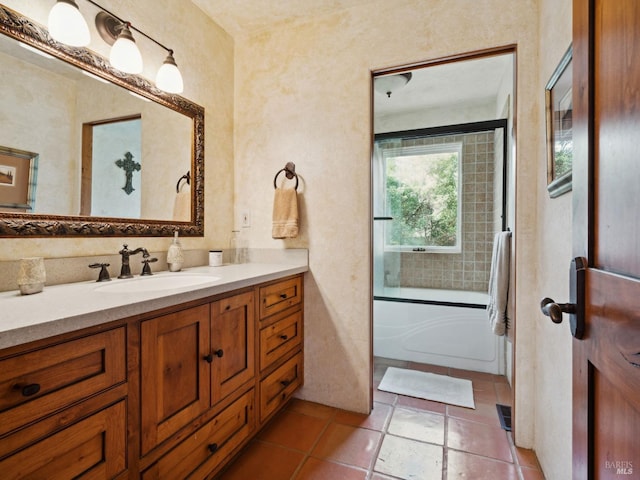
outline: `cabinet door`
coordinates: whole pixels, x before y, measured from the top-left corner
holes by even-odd
[[[212,404],[217,403],[240,386],[254,377],[255,369],[255,326],[254,295],[252,291],[217,301],[211,304],[211,350],[212,368],[211,372],[212,396]]]
[[[205,358],[209,350],[209,305],[203,305],[142,322],[141,327],[141,439],[142,453],[145,454],[206,410],[210,404],[210,365]]]

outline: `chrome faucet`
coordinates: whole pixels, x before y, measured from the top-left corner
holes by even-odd
[[[118,252],[122,258],[122,262],[120,275],[117,277],[120,279],[128,278],[132,278],[129,260],[130,256],[142,252],[145,259],[149,257],[149,253],[146,249],[141,247],[134,250],[129,250],[127,244],[123,244],[123,249]],[[148,263],[145,264],[148,265]]]

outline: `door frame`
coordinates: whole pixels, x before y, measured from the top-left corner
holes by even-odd
[[[515,302],[517,291],[517,273],[516,252],[517,236],[514,229],[517,224],[517,149],[517,99],[518,81],[517,70],[518,48],[517,44],[508,44],[502,46],[467,52],[399,66],[371,70],[370,93],[370,173],[369,212],[370,216],[369,231],[369,254],[370,276],[369,280],[370,298],[369,312],[370,368],[369,380],[370,384],[370,394],[369,398],[370,410],[373,408],[374,394],[373,309],[374,285],[374,264],[373,193],[374,177],[373,179],[375,134],[374,123],[374,78],[380,75],[404,73],[410,70],[460,61],[511,53],[513,57],[512,105],[513,109],[510,116],[511,124],[508,123],[505,132],[509,139],[507,143],[507,154],[504,159],[507,178],[503,179],[506,190],[503,194],[503,200],[506,204],[503,222],[513,230],[511,249],[510,292],[512,292],[513,306],[512,315],[515,320],[516,311]],[[515,412],[516,404],[516,336],[516,323],[513,319],[511,323],[512,331],[511,385],[512,391],[512,436],[516,438]],[[509,199],[511,204],[509,209]]]

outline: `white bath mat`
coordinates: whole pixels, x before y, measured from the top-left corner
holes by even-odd
[[[379,390],[460,406],[475,409],[472,384],[470,380],[456,378],[448,376],[393,367],[388,367],[378,387]]]

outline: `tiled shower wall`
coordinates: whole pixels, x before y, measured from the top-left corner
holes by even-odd
[[[498,160],[494,153],[497,145],[494,132],[484,132],[471,134],[444,136],[421,139],[404,140],[404,145],[428,145],[453,142],[463,142],[462,177],[462,252],[458,254],[417,252],[385,252],[384,257],[386,286],[464,290],[469,291],[487,291],[494,236],[496,226],[500,224],[501,199],[496,197],[496,192],[502,191],[494,183],[494,178],[502,178],[495,175],[496,163],[501,164],[502,150],[498,150]]]

